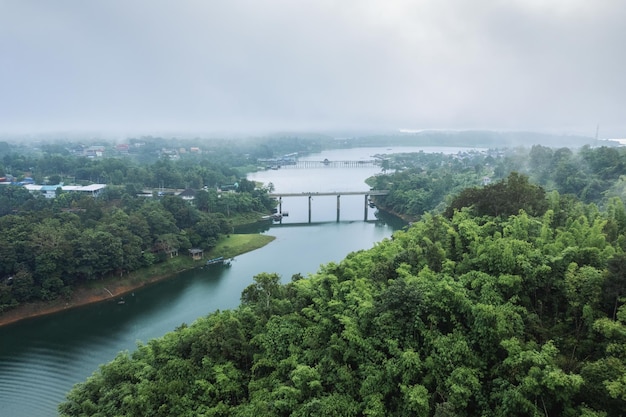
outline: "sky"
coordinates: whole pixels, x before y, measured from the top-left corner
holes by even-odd
[[[0,133],[19,133],[87,131],[135,134],[290,131],[464,129],[525,130],[594,136],[599,125],[599,137],[626,137],[626,0],[139,0],[0,0]]]

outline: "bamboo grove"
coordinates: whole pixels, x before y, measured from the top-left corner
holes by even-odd
[[[500,182],[457,195],[440,214],[427,213],[418,221],[368,250],[352,253],[339,263],[329,263],[307,278],[296,275],[284,286],[276,274],[260,272],[243,292],[240,307],[231,311],[219,311],[118,356],[72,390],[59,409],[62,416],[455,416],[614,416],[626,415],[626,210],[621,198],[608,199],[603,210],[556,191],[546,192],[522,175],[512,174]],[[490,208],[494,206],[507,208],[494,213]]]

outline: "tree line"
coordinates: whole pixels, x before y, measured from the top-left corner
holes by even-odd
[[[329,263],[305,279],[297,274],[284,286],[275,273],[260,273],[242,294],[239,308],[216,312],[138,347],[136,351],[122,353],[73,389],[59,409],[62,416],[137,415],[288,416],[523,416],[536,415],[593,416],[618,416],[626,414],[626,274],[626,209],[621,199],[609,199],[605,210],[554,191],[547,192],[517,173],[488,191],[457,196],[456,205],[440,214],[425,214],[420,221],[369,249],[353,253],[338,263]],[[503,208],[494,213],[484,198]]]
[[[196,188],[200,185],[217,186],[227,184],[230,177],[240,177],[256,166],[256,160],[260,158],[271,158],[293,152],[304,153],[317,152],[332,142],[330,138],[314,136],[305,138],[289,136],[281,136],[261,138],[217,139],[185,139],[154,137],[127,138],[122,144],[105,141],[87,141],[82,143],[66,140],[58,140],[50,142],[38,142],[24,141],[17,143],[0,142],[0,177],[10,174],[19,179],[29,175],[39,184],[64,182],[100,182],[117,185],[132,184],[156,187],[163,185],[173,188]],[[103,156],[88,155],[86,151],[97,144]],[[166,161],[179,162],[173,166]],[[158,167],[150,166],[158,163]]]
[[[468,188],[476,190],[505,178],[512,172],[523,174],[533,183],[548,191],[556,190],[563,195],[569,195],[587,203],[594,203],[601,207],[605,206],[612,197],[626,198],[626,148],[605,146],[593,147],[586,145],[576,150],[564,147],[552,148],[540,145],[535,145],[530,148],[512,148],[500,150],[493,149],[483,152],[467,152],[451,155],[422,153],[389,155],[384,166],[388,172],[371,178],[368,182],[373,188],[391,190],[388,195],[375,198],[377,205],[386,210],[402,215],[415,218],[428,211],[442,212],[450,203],[453,196]]]
[[[250,182],[238,172],[238,167],[207,158],[200,161],[159,159],[149,165],[125,158],[105,158],[100,160],[72,159],[75,169],[72,174],[87,181],[113,178],[119,173],[120,180],[111,180],[102,194],[96,198],[57,190],[56,198],[51,199],[31,193],[21,186],[0,184],[0,313],[26,302],[68,297],[77,286],[108,276],[123,276],[128,273],[163,261],[179,251],[186,255],[189,248],[195,247],[207,250],[215,246],[219,238],[232,232],[233,219],[246,214],[269,213],[276,203],[268,197],[268,189]],[[191,185],[195,192],[193,203],[174,195],[139,196],[144,188],[158,187],[157,190]],[[39,166],[54,165],[55,156],[45,155],[33,165]],[[218,188],[228,184],[231,191],[222,193]],[[67,177],[67,173],[52,171],[54,175]]]

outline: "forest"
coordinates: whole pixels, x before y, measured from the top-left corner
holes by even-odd
[[[55,199],[32,193],[17,184],[0,184],[0,313],[27,302],[69,298],[76,288],[91,281],[113,276],[121,278],[130,272],[163,262],[176,254],[186,257],[189,248],[211,249],[221,237],[232,233],[234,222],[255,221],[274,207],[274,201],[268,197],[268,188],[246,180],[245,173],[251,163],[250,158],[231,151],[233,147],[201,154],[189,154],[173,159],[158,148],[149,151],[141,147],[137,154],[120,155],[111,148],[110,155],[94,159],[74,154],[69,146],[49,145],[37,150],[23,148],[19,154],[13,149],[6,149],[0,167],[0,177],[10,174],[16,181],[33,176],[39,184],[47,183],[55,185],[65,182],[85,184],[104,182],[107,186],[97,198],[56,190]],[[195,195],[193,202],[186,201],[169,191],[175,189],[192,189]],[[151,154],[152,162],[145,160]]]
[[[426,153],[384,156],[381,174],[367,180],[371,187],[391,190],[389,195],[376,201],[378,207],[412,220],[411,226],[365,251],[354,252],[340,262],[327,264],[306,278],[296,273],[288,285],[272,272],[260,272],[242,294],[239,308],[216,312],[121,354],[74,388],[59,407],[61,416],[155,415],[170,416],[266,416],[529,416],[626,416],[626,210],[623,203],[626,154],[622,148],[585,146],[577,150],[536,145],[531,148],[477,151],[450,155]],[[200,153],[167,150],[158,140],[121,154],[111,145],[101,158],[85,158],[75,149],[48,144],[35,150],[0,146],[0,175],[33,176],[39,183],[107,183],[104,195],[94,198],[58,191],[54,200],[35,195],[18,186],[0,185],[0,312],[23,302],[68,296],[76,286],[111,275],[118,275],[166,260],[175,251],[195,247],[210,248],[222,236],[232,231],[232,217],[271,210],[274,203],[266,196],[272,185],[259,186],[244,179],[257,160],[300,149],[315,150],[324,143],[314,139],[298,142],[275,139],[270,146],[253,143],[206,150]],[[144,189],[196,189],[193,205],[173,195],[138,197]]]
[[[390,190],[389,195],[375,198],[380,208],[413,220],[423,213],[431,211],[442,212],[450,204],[452,197],[469,188],[478,188],[503,179],[513,172],[524,174],[532,183],[540,185],[547,191],[555,191],[587,203],[594,203],[603,209],[612,197],[626,198],[626,149],[613,146],[593,147],[586,145],[574,150],[566,147],[554,148],[541,145],[535,145],[529,148],[490,149],[486,151],[474,151],[451,155],[423,153],[411,154],[383,155],[386,174],[373,177],[368,182],[372,188]]]
[[[287,285],[280,285],[280,277],[270,272],[259,273],[243,292],[239,308],[216,312],[121,354],[74,388],[58,409],[62,416],[152,415],[157,416],[528,416],[619,416],[626,415],[626,209],[621,198],[604,193],[600,204],[586,202],[576,195],[548,189],[519,172],[509,172],[503,179],[484,186],[475,185],[453,194],[441,210],[415,214],[421,219],[368,250],[352,253],[339,263],[328,263],[306,278],[296,274]]]

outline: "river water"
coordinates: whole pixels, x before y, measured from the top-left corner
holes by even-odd
[[[15,417],[55,416],[57,407],[74,384],[83,381],[101,364],[111,361],[120,351],[136,349],[137,343],[161,336],[184,323],[190,324],[197,318],[218,310],[233,308],[239,304],[241,291],[251,283],[258,272],[277,272],[287,283],[296,272],[305,275],[316,272],[320,265],[333,261],[338,262],[351,252],[368,248],[388,237],[403,224],[391,219],[377,219],[374,209],[368,208],[368,222],[364,222],[364,196],[340,196],[340,219],[337,223],[337,197],[313,197],[311,224],[308,223],[308,202],[306,197],[283,198],[283,210],[290,213],[280,224],[261,226],[262,232],[277,237],[272,243],[260,249],[237,257],[230,268],[211,268],[188,271],[124,297],[124,305],[114,300],[0,327],[0,415]],[[377,167],[304,169],[284,168],[254,173],[249,179],[266,183],[273,182],[276,192],[366,191],[370,189],[363,180],[380,172]],[[374,154],[417,151],[421,148],[366,148],[329,151],[303,157],[312,160],[367,160]],[[460,148],[422,148],[426,152],[456,153]]]

